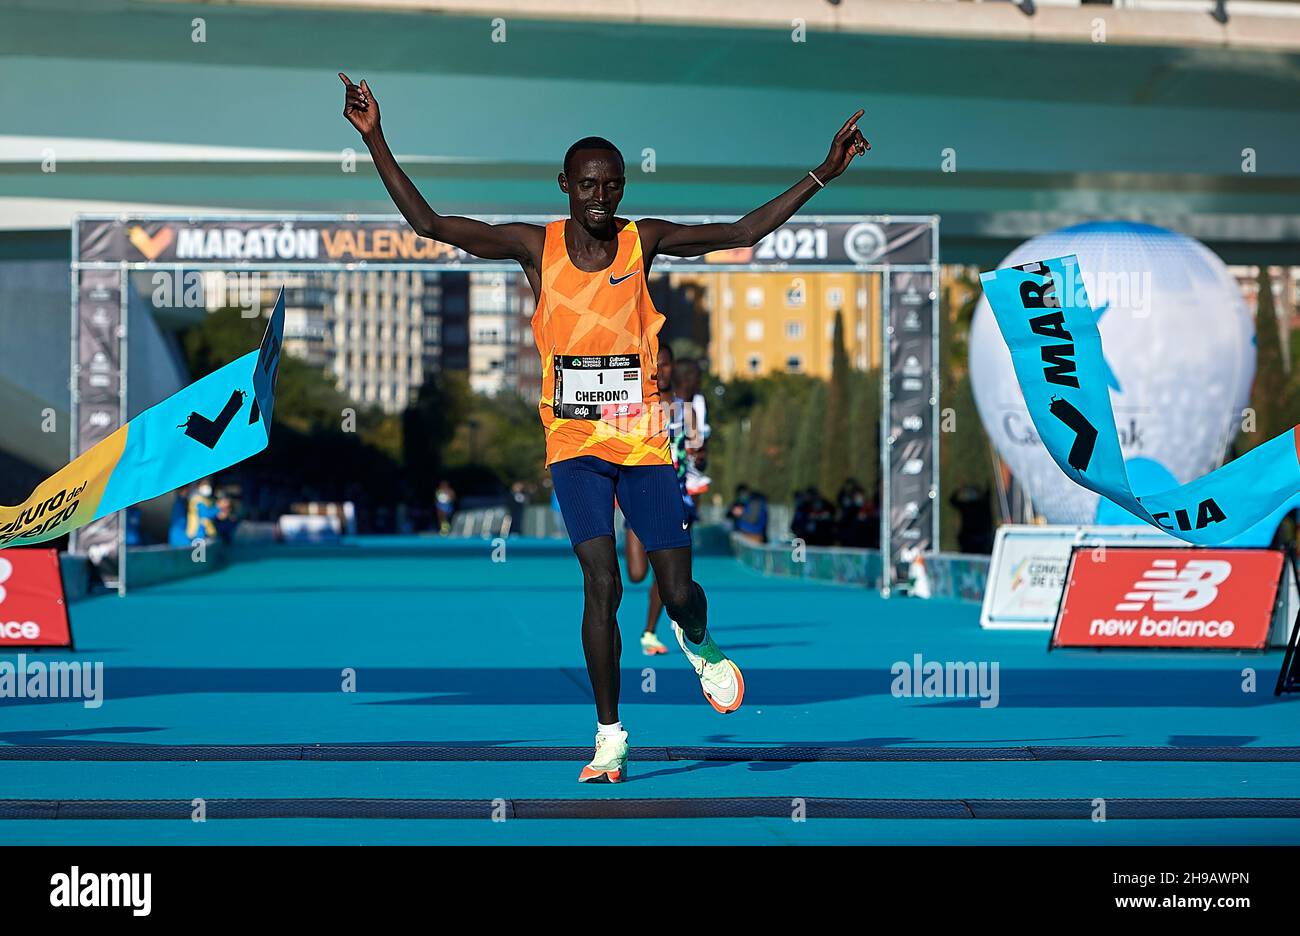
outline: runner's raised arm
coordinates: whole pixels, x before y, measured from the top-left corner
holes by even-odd
[[[752,246],[788,220],[815,194],[830,181],[844,172],[854,157],[865,153],[870,147],[856,124],[865,111],[858,109],[835,134],[827,157],[817,169],[813,170],[785,192],[734,222],[687,225],[659,219],[645,219],[640,222],[643,244],[649,260],[660,254],[682,257],[694,257],[710,251]]]
[[[396,206],[418,234],[458,247],[479,258],[493,260],[517,260],[528,271],[540,256],[545,230],[540,226],[521,223],[494,225],[466,217],[440,215],[434,211],[396,161],[382,133],[378,103],[364,78],[358,87],[343,72],[338,75],[345,85],[344,116],[360,133],[370,152],[376,169]]]

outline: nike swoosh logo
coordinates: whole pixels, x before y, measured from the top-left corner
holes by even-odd
[[[616,279],[611,273],[609,280],[609,284],[612,286],[616,285],[636,275],[638,271],[634,271]]]
[[[682,529],[686,531],[689,527],[689,523],[682,523]]]

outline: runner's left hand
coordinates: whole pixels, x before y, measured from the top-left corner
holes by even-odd
[[[847,168],[855,156],[862,155],[871,147],[858,128],[857,123],[864,113],[864,109],[860,109],[849,118],[836,134],[832,142],[830,150],[826,159],[816,172],[817,178],[824,183],[841,175]]]
[[[345,106],[342,115],[364,136],[374,133],[379,125],[379,110],[378,105],[365,79],[362,79],[360,86],[354,85],[344,73],[340,72],[339,76],[345,85]]]

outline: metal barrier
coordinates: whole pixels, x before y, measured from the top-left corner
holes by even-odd
[[[790,544],[756,544],[734,533],[731,537],[732,552],[741,563],[765,575],[811,579],[880,589],[883,584],[883,560],[880,550],[839,547],[813,547]],[[979,603],[982,599],[988,576],[989,556],[943,553],[929,553],[922,555],[931,596]]]
[[[164,545],[128,547],[127,553],[130,561],[130,589],[139,589],[216,571],[226,566],[231,560],[229,547],[218,540],[207,541],[202,552],[198,552],[192,547],[175,547]],[[68,603],[79,601],[99,593],[90,563],[84,556],[60,553],[60,570],[64,585],[65,599]]]
[[[974,602],[982,602],[990,567],[990,556],[980,554],[937,553],[923,555],[932,597],[941,597]]]
[[[838,547],[812,547],[789,544],[757,544],[733,533],[731,539],[733,552],[743,564],[766,575],[814,579],[879,588],[884,580],[881,551]]]
[[[450,536],[460,538],[492,539],[507,536],[511,533],[512,521],[511,512],[506,506],[459,511],[454,514],[451,523]]]

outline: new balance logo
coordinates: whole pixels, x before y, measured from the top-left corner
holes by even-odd
[[[1157,559],[1125,596],[1125,601],[1116,604],[1116,611],[1140,611],[1150,602],[1154,611],[1188,612],[1203,609],[1214,601],[1218,593],[1218,586],[1227,579],[1233,569],[1229,562],[1220,560],[1188,560],[1180,571],[1176,559]]]

